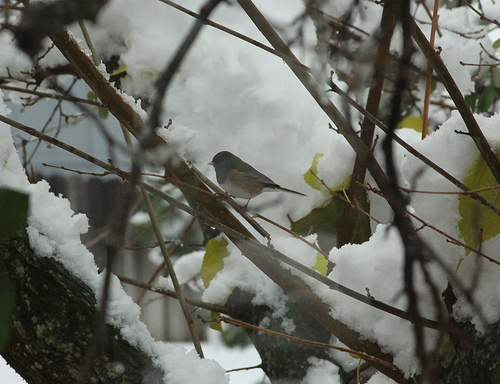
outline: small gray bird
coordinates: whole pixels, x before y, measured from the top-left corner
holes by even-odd
[[[305,194],[289,189],[282,187],[255,169],[250,165],[228,151],[222,151],[215,155],[209,164],[214,166],[218,183],[224,190],[233,196],[250,200],[252,198],[264,192],[271,191],[275,191],[279,190],[299,195],[306,196]]]

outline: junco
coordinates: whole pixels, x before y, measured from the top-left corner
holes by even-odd
[[[282,187],[255,169],[250,165],[228,151],[222,151],[215,155],[209,164],[214,166],[218,183],[224,190],[235,197],[247,199],[249,200],[263,192],[281,190],[287,192],[305,196],[305,194],[289,189]]]

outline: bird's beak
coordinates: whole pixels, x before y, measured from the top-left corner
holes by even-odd
[[[213,161],[210,162],[206,165],[209,165],[214,166],[214,165]]]

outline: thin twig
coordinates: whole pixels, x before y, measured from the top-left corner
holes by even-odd
[[[178,297],[176,292],[171,290],[164,289],[154,285],[150,284],[128,277],[119,274],[115,274],[119,279],[123,283],[127,284],[169,297],[177,299]],[[210,303],[199,300],[193,298],[185,297],[186,302],[195,307],[202,308],[211,311],[231,315],[230,311],[224,306]]]
[[[450,192],[438,191],[416,190],[410,189],[403,187],[398,187],[403,191],[409,193],[431,194],[440,195],[469,195],[493,190],[500,189],[500,184],[495,184],[495,185],[478,189],[466,191],[455,191]]]
[[[259,214],[257,214],[256,217],[261,219],[288,233],[297,239],[303,242],[313,249],[319,253],[327,260],[329,259],[329,255],[315,244],[307,240],[303,237],[291,230],[272,220],[266,217]]]
[[[424,139],[427,135],[428,114],[429,110],[429,104],[430,96],[432,81],[432,77],[433,69],[429,60],[427,63],[426,85],[425,89],[423,118],[422,129],[422,139]],[[434,0],[434,6],[432,18],[432,22],[430,40],[430,44],[432,48],[434,48],[435,36],[437,28],[438,13],[439,7],[439,0]]]
[[[262,364],[259,364],[254,366],[248,367],[237,368],[226,370],[227,373],[237,372],[242,371],[246,371],[254,369],[262,369]]]
[[[293,342],[323,348],[331,349],[355,355],[369,362],[375,362],[393,369],[398,369],[398,366],[363,352],[336,346],[326,343],[305,339],[290,335],[280,332],[261,327],[239,320],[225,317],[226,316],[222,316],[218,319],[204,320],[204,322],[222,322],[244,328],[259,332],[261,332],[285,339]]]
[[[64,95],[33,90],[17,87],[12,86],[5,84],[0,84],[0,89],[35,95],[41,98],[51,98],[51,99],[67,101],[74,103],[82,103],[91,105],[103,108],[103,104],[98,102],[73,96]]]
[[[182,293],[182,289],[179,282],[170,257],[170,254],[165,244],[156,215],[149,196],[144,187],[140,185],[140,188],[147,211],[149,215],[153,230],[158,242],[170,277],[176,293],[192,339],[195,348],[200,358],[203,358],[204,356],[199,337],[193,320],[191,316],[191,312]]]
[[[486,21],[495,25],[498,27],[500,27],[500,23],[498,20],[489,18],[485,16],[483,12],[481,12],[475,8],[466,0],[462,0],[462,4],[463,3],[479,16],[481,20]]]
[[[91,52],[94,65],[98,66],[100,64],[100,60],[96,50],[95,49],[94,45],[91,39],[83,19],[82,19],[78,21],[78,22],[85,40]]]
[[[41,163],[42,166],[52,168],[58,169],[70,172],[76,173],[80,175],[88,175],[96,177],[102,177],[114,174],[111,172],[106,171],[101,173],[87,172],[73,169],[63,166],[57,166],[45,163]]]
[[[497,182],[500,183],[500,162],[485,137],[464,97],[454,79],[449,72],[440,55],[436,53],[415,21],[416,20],[410,19],[411,26],[409,26],[413,37],[417,43],[420,49],[441,79],[442,82],[452,99],[461,115],[470,135],[486,162]]]

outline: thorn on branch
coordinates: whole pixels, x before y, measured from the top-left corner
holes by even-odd
[[[267,246],[272,249],[274,249],[274,247],[271,241],[272,240],[270,236],[268,236],[266,237],[267,241]]]
[[[65,167],[66,166],[58,166],[45,163],[42,163],[42,166],[47,167],[59,169],[79,174],[80,175],[87,175],[101,177],[106,176],[111,174],[111,172],[107,171],[101,173],[87,172],[73,169]]]
[[[330,129],[334,131],[339,134],[340,134],[339,130],[330,123],[328,123],[329,130]]]
[[[365,288],[367,295],[367,296],[369,299],[373,299],[373,300],[375,299],[374,296],[372,296],[368,287],[365,287]]]
[[[472,137],[472,134],[469,132],[458,130],[454,130],[455,133],[461,135],[469,136]]]
[[[375,135],[375,136],[372,147],[371,147],[370,151],[373,153],[375,149],[377,144],[380,137],[379,135]]]
[[[315,227],[311,225],[307,234],[307,236],[311,235],[311,234],[315,233],[314,228]]]
[[[416,232],[418,232],[428,226],[427,225],[426,223],[422,223],[422,225],[416,229]]]

